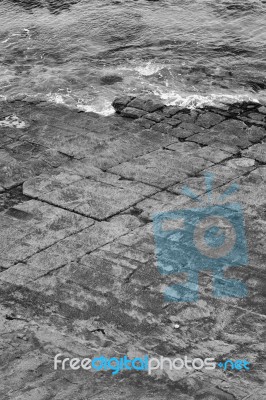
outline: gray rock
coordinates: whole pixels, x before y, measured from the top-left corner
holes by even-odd
[[[131,107],[126,107],[121,111],[121,115],[124,117],[126,117],[136,119],[141,117],[146,114],[145,111]]]
[[[169,107],[165,107],[163,111],[164,115],[168,118],[172,117],[173,116],[178,113],[178,112],[183,110],[182,107],[178,106],[167,106]]]
[[[115,83],[124,81],[123,80],[123,78],[117,75],[107,75],[105,76],[104,76],[100,78],[101,84],[106,85],[113,85]]]
[[[158,123],[159,122],[163,120],[164,119],[164,115],[161,113],[156,112],[152,113],[146,114],[145,118],[146,118]]]
[[[154,99],[136,98],[130,102],[129,106],[135,108],[151,113],[158,110],[163,108],[164,106],[165,105],[161,102]]]
[[[198,117],[197,124],[205,128],[209,128],[213,126],[218,124],[225,119],[224,117],[218,114],[210,112],[206,112],[208,113],[203,114]]]
[[[145,117],[143,118],[138,119],[137,123],[142,127],[146,129],[150,129],[154,124],[155,126],[155,122],[149,119],[146,119]]]
[[[260,113],[265,114],[266,114],[266,108],[264,105],[262,108],[261,106],[258,110]]]
[[[116,112],[120,113],[127,105],[130,101],[134,99],[134,97],[128,96],[122,96],[124,97],[117,98],[113,101],[112,105],[116,111]]]
[[[257,113],[251,113],[247,116],[255,121],[264,121],[265,119],[265,115],[264,115]]]

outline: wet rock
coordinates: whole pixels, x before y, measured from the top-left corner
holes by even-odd
[[[251,113],[247,116],[255,121],[265,121],[265,115],[264,115],[257,113]]]
[[[154,99],[138,98],[136,98],[130,102],[128,106],[132,107],[151,113],[160,109],[164,108],[164,104],[158,100]]]
[[[172,126],[170,124],[163,122],[159,123],[158,123],[154,125],[153,130],[155,130],[159,132],[161,132],[165,134],[167,134],[171,132],[172,130]]]
[[[262,140],[262,139],[266,137],[266,130],[261,127],[255,126],[253,125],[247,129],[247,134],[248,138],[251,143],[257,143]]]
[[[170,118],[176,114],[180,111],[184,110],[181,108],[183,107],[177,106],[168,106],[170,107],[165,107],[163,110],[164,115],[168,118]]]
[[[134,97],[129,96],[125,96],[123,97],[117,98],[113,101],[112,105],[118,114],[119,113],[127,106],[127,105],[130,101],[134,99]]]
[[[155,122],[149,119],[144,118],[140,118],[137,122],[139,125],[140,126],[146,129],[150,129],[154,124],[155,126]]]
[[[197,124],[205,128],[209,128],[220,123],[221,122],[225,119],[224,117],[218,114],[210,112],[207,112],[207,113],[200,115],[197,121]]]
[[[131,107],[126,107],[121,111],[121,115],[124,117],[133,118],[131,119],[136,119],[141,117],[146,114],[146,112],[142,110]]]
[[[146,118],[158,123],[159,122],[163,120],[164,119],[164,115],[162,113],[154,112],[155,113],[150,113],[145,115],[145,119]]]
[[[264,105],[262,108],[261,106],[258,110],[260,113],[265,114],[266,114],[266,108]]]
[[[101,84],[104,85],[113,85],[115,83],[124,81],[122,80],[124,79],[120,76],[116,75],[107,75],[100,78],[100,80]]]
[[[171,118],[167,119],[167,124],[172,126],[173,128],[179,126],[177,125],[181,124],[181,121],[179,119],[175,118],[169,119]]]
[[[180,112],[175,115],[174,118],[177,118],[183,122],[189,123],[193,123],[195,122],[198,115],[198,113],[197,112],[192,110],[188,113],[186,113]]]

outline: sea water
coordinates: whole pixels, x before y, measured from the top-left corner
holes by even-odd
[[[212,104],[216,105],[244,100],[266,100],[266,0],[82,0],[1,0],[0,8],[0,95],[4,98],[19,94],[42,96],[51,101],[106,115],[113,112],[111,104],[114,97],[125,94],[156,94],[167,104],[176,104],[191,108]]]

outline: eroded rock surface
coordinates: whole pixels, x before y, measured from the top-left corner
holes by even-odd
[[[167,107],[155,98],[125,96],[114,101],[113,105],[117,113],[108,117],[73,111],[38,100],[23,98],[1,103],[2,121],[10,121],[12,115],[25,124],[0,124],[0,247],[0,328],[1,370],[0,397],[9,400],[113,399],[246,400],[260,400],[265,397],[263,360],[265,323],[265,247],[266,117],[265,106],[254,103],[233,104],[222,109],[210,108],[191,110],[175,106]],[[199,300],[194,303],[164,302],[163,289],[172,284],[186,282],[185,275],[161,275],[157,267],[152,219],[155,213],[196,207],[195,202],[184,194],[183,186],[189,187],[203,206],[209,198],[209,190],[204,186],[206,171],[215,174],[212,197],[214,202],[228,191],[232,183],[240,185],[240,191],[231,193],[230,202],[241,202],[244,212],[249,258],[248,265],[228,269],[226,277],[240,280],[247,285],[250,294],[244,298],[213,298],[213,277],[210,271],[201,272]],[[171,370],[166,367],[153,373],[125,371],[113,376],[108,371],[95,373],[78,370],[53,370],[53,357],[59,352],[67,357],[120,356],[191,357],[213,357],[217,360],[246,359],[251,362],[251,371],[209,371]]]

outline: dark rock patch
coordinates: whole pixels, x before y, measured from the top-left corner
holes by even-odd
[[[118,114],[119,113],[127,106],[127,105],[130,101],[134,99],[134,97],[126,96],[118,98],[117,98],[113,101],[112,105]]]
[[[0,194],[0,212],[11,208],[18,204],[31,199],[29,197],[24,195],[22,191],[22,185],[15,187]],[[11,213],[12,215],[12,210]]]
[[[124,81],[122,80],[124,79],[120,76],[116,75],[107,75],[100,78],[100,80],[101,84],[104,85],[113,85],[115,83]]]

